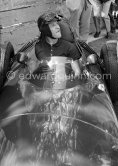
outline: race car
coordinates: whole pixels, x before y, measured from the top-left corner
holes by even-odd
[[[91,166],[95,165],[117,165],[118,145],[118,123],[112,103],[103,76],[98,55],[87,44],[79,41],[75,43],[82,55],[82,56],[79,62],[81,64],[82,72],[81,77],[75,77],[71,67],[72,60],[65,57],[51,57],[50,60],[41,61],[37,63],[34,50],[35,45],[38,40],[37,38],[25,44],[20,50],[15,53],[12,45],[9,41],[6,45],[1,45],[1,68],[0,77],[1,81],[0,94],[0,113],[1,111],[0,122],[1,129],[0,132],[0,145],[1,143],[0,157],[1,165],[5,166],[10,164],[14,166],[19,165],[53,165],[62,166],[87,165]],[[35,74],[31,72],[31,68],[37,65],[37,71]],[[20,58],[25,53],[25,59]]]

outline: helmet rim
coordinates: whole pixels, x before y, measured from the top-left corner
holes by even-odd
[[[59,21],[60,20],[58,15],[53,12],[49,12],[42,14],[38,19],[37,24],[38,22],[38,27],[40,31],[42,30],[43,26],[47,25],[52,22],[55,21]]]

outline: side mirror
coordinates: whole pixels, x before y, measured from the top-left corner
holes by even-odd
[[[95,54],[90,54],[87,58],[87,65],[92,64],[96,64],[97,62],[97,55]]]

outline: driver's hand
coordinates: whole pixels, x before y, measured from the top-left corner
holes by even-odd
[[[71,64],[72,68],[74,72],[74,76],[76,77],[80,77],[81,71],[78,61],[73,61]]]
[[[18,62],[24,62],[29,59],[28,58],[28,57],[26,53],[22,52],[21,52],[16,56],[18,56],[17,60],[18,58]]]

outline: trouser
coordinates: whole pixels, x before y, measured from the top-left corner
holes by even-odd
[[[90,23],[91,15],[92,7],[88,0],[81,0],[81,4],[79,8],[80,9],[78,9],[74,11],[70,11],[70,25],[75,35],[75,37],[81,39],[79,40],[87,41],[89,35]]]
[[[102,17],[103,19],[103,23],[104,21],[105,27],[107,32],[110,32],[111,28],[110,23],[110,19],[109,15],[108,15],[111,3],[111,0],[108,1],[102,4],[97,0],[90,0],[92,4],[93,7],[93,11],[94,17],[98,18]],[[95,27],[97,27],[96,30],[96,31],[100,31],[100,26],[98,22],[97,25],[96,23],[97,21],[96,22],[94,18],[94,22],[96,24]]]
[[[113,11],[115,11],[116,7],[113,3],[111,3],[110,10],[109,9],[109,14],[111,26],[111,32],[115,32],[116,26],[116,19],[114,18]]]
[[[107,32],[110,32],[111,30],[110,18],[109,15],[108,15],[111,3],[111,0],[105,3],[104,4],[102,8],[102,11],[101,16],[103,19],[106,29]]]

